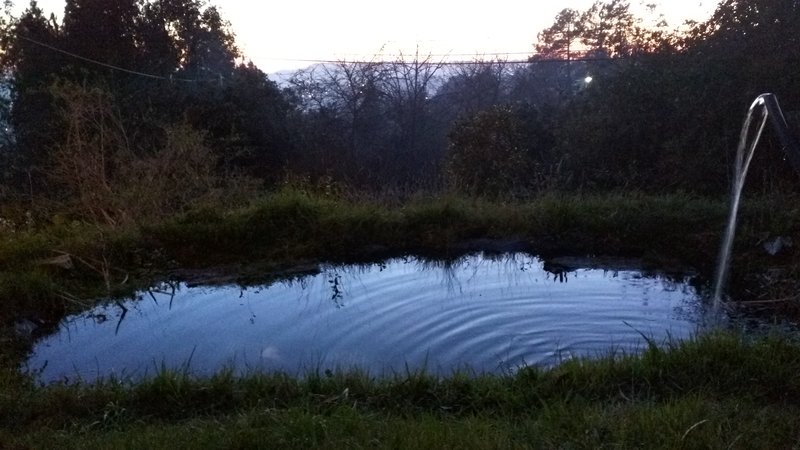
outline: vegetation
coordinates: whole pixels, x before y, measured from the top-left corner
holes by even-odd
[[[472,238],[511,237],[540,242],[539,250],[631,252],[659,255],[647,233],[663,237],[664,249],[673,248],[671,239],[703,239],[693,234],[699,217],[717,216],[717,229],[722,229],[726,205],[675,197],[661,197],[662,207],[648,209],[659,199],[621,195],[617,197],[567,197],[554,195],[531,202],[505,205],[456,197],[412,200],[400,207],[390,207],[377,201],[349,201],[287,188],[280,192],[254,201],[247,207],[225,211],[219,208],[198,209],[162,222],[124,229],[108,225],[101,227],[75,222],[16,232],[0,241],[0,271],[9,282],[2,284],[3,297],[14,301],[4,303],[2,316],[9,320],[17,310],[38,310],[40,304],[57,304],[59,312],[69,307],[69,302],[51,300],[68,292],[77,296],[71,283],[110,287],[127,278],[146,281],[175,267],[209,267],[227,264],[242,265],[260,261],[289,265],[311,260],[341,260],[368,257],[370,252],[389,253],[424,251],[442,254],[454,251],[455,244]],[[703,247],[696,261],[712,261],[718,243],[714,240]],[[71,269],[43,264],[49,260],[66,254],[74,260]],[[670,220],[650,220],[640,212],[647,210],[654,214],[668,214]]]
[[[73,221],[19,230],[0,239],[0,299],[0,318],[6,324],[21,316],[32,316],[55,324],[65,312],[85,308],[99,295],[121,294],[188,269],[223,272],[244,278],[323,260],[347,262],[412,253],[448,258],[479,247],[485,239],[515,240],[541,255],[593,254],[641,257],[654,266],[692,265],[710,279],[716,264],[728,203],[679,194],[657,196],[631,193],[594,195],[546,194],[530,200],[506,203],[458,196],[429,197],[424,195],[393,206],[385,200],[320,193],[311,188],[290,187],[251,201],[247,206],[225,209],[219,206],[200,208],[146,225],[96,225]],[[760,248],[763,241],[778,235],[800,240],[796,210],[783,207],[796,201],[792,197],[750,199],[742,208],[742,223],[735,247],[733,286],[740,299],[756,299],[750,291],[758,292],[757,301],[783,299],[789,305],[793,304],[795,253],[788,249],[773,257]]]
[[[238,377],[227,371],[200,381],[184,373],[163,372],[154,379],[133,385],[112,381],[90,386],[52,386],[40,389],[15,380],[15,373],[4,373],[0,406],[0,439],[6,446],[42,448],[173,448],[177,442],[186,447],[294,447],[511,448],[639,448],[788,448],[797,443],[800,347],[783,339],[761,338],[750,341],[724,334],[706,337],[665,350],[651,348],[640,357],[619,356],[597,361],[572,361],[548,371],[528,367],[509,377],[473,376],[463,373],[440,379],[423,373],[399,374],[391,379],[376,379],[364,373],[309,373],[302,380],[275,374]]]
[[[34,2],[20,17],[6,16],[0,35],[5,80],[4,137],[0,142],[5,191],[59,199],[65,182],[58,159],[65,145],[96,144],[110,163],[134,156],[152,170],[168,156],[169,130],[179,127],[198,132],[198,155],[219,179],[246,176],[270,187],[289,176],[333,181],[368,190],[458,187],[468,193],[481,192],[470,179],[503,179],[505,174],[483,175],[487,168],[514,167],[512,189],[516,195],[555,187],[562,190],[633,189],[649,192],[681,191],[717,195],[727,191],[732,150],[747,106],[761,92],[775,92],[790,112],[800,100],[792,74],[797,61],[798,7],[792,0],[723,0],[709,20],[679,30],[665,23],[645,24],[624,0],[597,2],[584,11],[563,10],[550,28],[542,31],[527,64],[475,60],[466,65],[447,65],[419,52],[388,61],[351,62],[317,65],[298,72],[282,90],[252,64],[240,64],[233,36],[217,10],[198,1],[69,0],[60,21],[46,18]],[[796,189],[796,178],[783,161],[778,147],[768,135],[768,149],[759,152],[749,182],[762,189]],[[499,126],[505,137],[492,142],[475,139],[475,133],[483,127]],[[92,137],[98,125],[117,134],[101,142]],[[110,183],[129,174],[108,170],[104,173]]]
[[[187,447],[514,447],[783,448],[798,445],[798,346],[792,337],[750,339],[721,333],[667,349],[651,348],[639,357],[621,355],[594,362],[572,361],[551,370],[527,368],[505,378],[456,373],[442,380],[420,372],[380,380],[363,373],[311,373],[299,379],[273,373],[238,377],[226,370],[207,380],[169,371],[136,385],[112,380],[95,385],[39,386],[16,369],[30,343],[14,335],[15,320],[36,319],[46,331],[68,313],[90,307],[94,298],[128,292],[191,268],[245,276],[273,272],[306,262],[364,260],[414,252],[446,257],[474,248],[489,239],[514,239],[541,255],[573,253],[637,256],[654,265],[690,264],[710,278],[724,227],[731,157],[747,105],[761,92],[775,92],[788,109],[800,103],[800,91],[793,75],[799,57],[800,11],[793,0],[722,0],[710,20],[675,31],[665,24],[646,27],[623,0],[600,1],[583,11],[563,10],[540,36],[526,64],[484,60],[451,67],[419,53],[391,61],[343,62],[309,67],[281,88],[252,64],[242,63],[231,30],[215,8],[197,0],[67,0],[62,19],[45,17],[34,0],[19,18],[7,10],[0,27],[0,63],[4,72],[0,114],[0,448],[173,447],[176,439]],[[799,251],[792,246],[770,257],[761,246],[777,236],[800,243],[797,178],[768,134],[753,163],[733,263],[732,291],[752,307],[777,306],[784,317],[798,317]]]

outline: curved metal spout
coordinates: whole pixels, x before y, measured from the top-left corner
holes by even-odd
[[[759,95],[751,106],[751,111],[760,106],[764,107],[766,116],[769,118],[777,134],[786,155],[789,161],[798,173],[800,173],[800,144],[795,136],[790,130],[783,113],[780,107],[776,95],[769,93]]]

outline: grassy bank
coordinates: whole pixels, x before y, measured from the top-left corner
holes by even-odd
[[[199,381],[184,373],[163,373],[154,379],[134,385],[109,382],[102,385],[36,388],[5,371],[0,398],[0,442],[7,448],[323,448],[792,448],[800,438],[800,346],[785,339],[767,338],[750,341],[720,333],[665,350],[652,348],[639,357],[619,357],[590,362],[573,361],[548,371],[530,368],[508,377],[476,377],[459,375],[440,379],[423,374],[401,374],[392,379],[374,379],[363,373],[332,374],[318,373],[299,379],[272,374],[237,378],[225,373]]]
[[[200,209],[158,222],[112,228],[63,219],[23,231],[3,234],[0,244],[0,323],[7,323],[21,312],[52,320],[71,310],[85,308],[95,296],[123,293],[181,269],[213,270],[239,274],[262,273],[306,262],[362,260],[412,252],[445,257],[477,247],[488,239],[515,240],[528,250],[544,255],[585,254],[637,256],[658,265],[689,264],[709,275],[715,265],[728,207],[727,202],[678,194],[654,196],[634,194],[579,195],[550,193],[526,201],[502,202],[447,196],[414,198],[398,204],[375,200],[355,201],[293,190],[285,190],[258,198],[238,209]],[[766,236],[792,236],[800,243],[800,215],[784,200],[758,199],[744,205],[733,270],[758,271],[765,264],[787,264],[787,257],[766,260],[756,244]]]
[[[26,344],[12,337],[11,324],[16,317],[33,317],[52,324],[69,312],[87,308],[97,296],[126,292],[164,277],[195,273],[245,276],[281,270],[309,262],[365,260],[412,252],[445,257],[504,241],[543,255],[586,254],[638,256],[655,265],[690,265],[709,275],[715,263],[728,208],[726,201],[680,195],[601,194],[589,195],[551,193],[525,201],[503,202],[447,196],[412,198],[406,201],[356,200],[285,189],[236,208],[199,209],[158,222],[110,228],[61,218],[6,232],[0,240],[0,345],[0,448],[272,448],[276,447],[511,448],[788,448],[800,442],[800,347],[784,338],[747,341],[732,335],[717,335],[666,350],[651,349],[642,356],[568,363],[550,371],[526,369],[510,377],[477,377],[456,374],[443,380],[424,374],[403,374],[391,379],[375,379],[364,373],[315,374],[299,379],[273,374],[237,378],[226,372],[209,379],[196,379],[187,374],[165,373],[139,384],[107,382],[99,385],[38,387],[15,369]],[[800,243],[800,215],[786,199],[754,199],[745,204],[735,252],[733,281],[746,289],[769,273],[781,280],[768,295],[795,292],[796,252],[791,249],[768,257],[757,245],[770,236],[788,236]]]

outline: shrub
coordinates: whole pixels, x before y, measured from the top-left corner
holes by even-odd
[[[93,222],[114,225],[143,221],[181,211],[205,200],[220,200],[219,188],[225,187],[215,172],[217,158],[206,144],[205,134],[184,123],[162,125],[159,137],[144,140],[144,147],[136,147],[136,142],[127,135],[125,125],[115,108],[112,96],[103,88],[81,86],[61,81],[52,86],[51,90],[60,107],[60,117],[64,132],[62,141],[57,144],[52,155],[50,177],[60,189],[60,195],[77,215]],[[236,189],[246,188],[251,184],[232,176]]]
[[[449,136],[448,158],[446,164],[446,176],[451,187],[472,194],[489,195],[543,188],[552,183],[558,166],[549,163],[548,153],[552,144],[552,138],[545,130],[536,111],[530,107],[512,106],[497,106],[460,121],[455,125]]]

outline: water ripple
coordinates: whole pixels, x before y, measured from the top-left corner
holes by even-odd
[[[656,342],[690,337],[702,322],[702,300],[688,283],[643,276],[639,272],[578,269],[558,277],[545,271],[541,260],[522,253],[503,258],[465,257],[456,263],[438,264],[405,257],[367,266],[327,266],[314,276],[262,286],[178,287],[174,298],[161,294],[153,299],[143,293],[139,299],[125,302],[130,311],[120,323],[120,312],[112,303],[66,319],[59,331],[38,341],[27,364],[28,369],[44,368],[39,375],[42,381],[93,379],[114,373],[142,377],[162,364],[171,367],[188,366],[194,373],[207,374],[231,365],[240,370],[280,370],[296,373],[310,369],[357,366],[378,373],[422,368],[444,374],[466,366],[478,372],[507,372],[523,365],[551,365],[570,358],[640,350],[647,345],[644,335]]]

